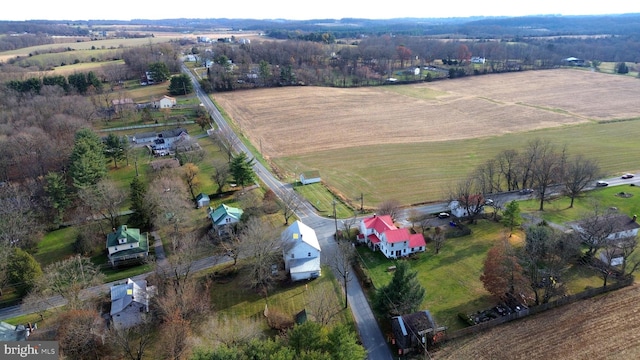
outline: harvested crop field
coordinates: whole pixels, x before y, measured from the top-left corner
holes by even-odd
[[[442,348],[431,354],[433,359],[441,360],[446,359],[610,359],[640,359],[640,333],[637,328],[640,318],[640,312],[637,305],[637,300],[640,295],[640,287],[636,284],[629,287],[570,305],[554,309],[528,318],[499,326],[478,335],[460,339],[447,344]]]
[[[588,122],[638,117],[636,100],[640,97],[640,87],[637,79],[578,70],[562,69],[479,76],[420,84],[348,89],[313,87],[289,87],[216,94],[215,99],[243,130],[256,146],[260,143],[265,156],[273,158],[311,153],[319,151],[371,145],[434,142],[486,137]]]

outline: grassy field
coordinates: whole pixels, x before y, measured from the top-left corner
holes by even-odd
[[[268,89],[245,92],[216,94],[215,98],[253,144],[261,143],[264,155],[287,173],[294,173],[296,168],[312,168],[320,170],[324,181],[346,198],[355,199],[363,192],[366,206],[374,206],[392,197],[404,204],[413,204],[441,200],[452,183],[465,176],[477,165],[505,149],[521,149],[531,138],[545,138],[559,146],[567,145],[571,154],[581,153],[598,160],[605,173],[614,174],[640,169],[632,156],[619,156],[633,151],[640,129],[634,100],[640,93],[636,78],[564,69],[471,77],[423,84],[351,89],[317,88],[311,87]]]

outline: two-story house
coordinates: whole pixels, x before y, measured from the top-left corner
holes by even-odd
[[[295,221],[282,233],[283,253],[285,268],[290,274],[292,281],[306,280],[316,278],[321,275],[321,270],[320,257],[321,249],[315,231],[310,227],[299,221]]]
[[[120,264],[127,263],[134,261],[145,261],[148,257],[148,253],[149,247],[147,234],[141,234],[139,229],[129,228],[125,225],[121,225],[120,227],[107,235],[107,240],[106,245],[108,252],[108,259],[111,266],[115,267]]]
[[[426,242],[422,234],[412,234],[405,228],[397,228],[389,215],[378,216],[374,214],[373,216],[362,220],[360,224],[360,233],[358,237],[359,242],[365,243],[374,251],[379,250],[388,258],[400,258],[414,253],[426,251]]]
[[[214,209],[209,206],[209,216],[212,222],[213,228],[217,230],[219,236],[227,233],[230,229],[228,227],[239,222],[243,214],[243,210],[238,208],[233,207],[223,204]]]

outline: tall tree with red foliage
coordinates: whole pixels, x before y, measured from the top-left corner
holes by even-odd
[[[486,290],[495,298],[500,301],[504,301],[510,298],[518,296],[518,294],[522,294],[527,287],[527,281],[523,274],[523,270],[519,263],[514,251],[507,238],[497,242],[488,252],[484,265],[484,271],[480,278]]]

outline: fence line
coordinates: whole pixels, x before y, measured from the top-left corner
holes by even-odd
[[[558,307],[563,306],[581,300],[589,298],[625,287],[630,286],[634,281],[634,277],[629,277],[606,287],[600,287],[586,290],[576,294],[565,296],[551,302],[539,305],[488,321],[484,322],[458,330],[446,334],[444,341],[450,340],[481,332],[501,324],[536,314]]]

